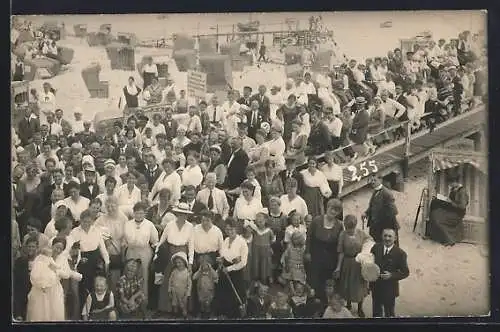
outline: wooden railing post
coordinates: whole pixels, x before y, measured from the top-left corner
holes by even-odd
[[[407,180],[409,175],[409,160],[410,156],[411,130],[411,122],[407,121],[405,125],[406,126],[405,131],[405,150],[403,159],[402,164],[402,171],[404,180]]]

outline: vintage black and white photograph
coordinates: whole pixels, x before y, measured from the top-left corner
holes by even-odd
[[[294,319],[350,319],[387,317],[482,316],[490,314],[489,284],[487,111],[488,107],[487,11],[399,11],[64,15],[11,16],[12,276],[12,320],[17,323],[80,321],[128,321]]]

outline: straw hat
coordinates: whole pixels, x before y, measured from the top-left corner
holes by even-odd
[[[370,282],[374,282],[379,278],[380,274],[380,269],[378,265],[374,263],[368,262],[361,265],[361,272],[362,276],[366,281]]]
[[[176,213],[189,214],[193,214],[193,212],[189,210],[189,207],[187,203],[182,202],[177,205],[177,206],[172,209],[172,212],[178,214]]]
[[[357,105],[358,104],[366,104],[367,102],[365,98],[361,96],[360,97],[356,97],[355,101]]]

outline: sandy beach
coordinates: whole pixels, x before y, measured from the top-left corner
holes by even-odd
[[[399,211],[401,246],[407,253],[411,276],[400,283],[401,293],[396,305],[396,313],[400,316],[473,316],[489,314],[489,265],[487,251],[483,247],[462,243],[449,248],[424,240],[412,230],[414,219],[422,189],[427,185],[426,173],[427,167],[424,161],[412,168],[410,178],[406,184],[404,193],[393,192]],[[478,31],[484,28],[484,13],[463,11],[450,13],[391,12],[361,13],[322,13],[323,19],[328,27],[334,31],[336,41],[349,57],[360,59],[378,55],[385,55],[388,50],[398,46],[399,38],[410,38],[425,30],[433,31],[436,38],[456,37],[459,31],[465,30]],[[96,112],[117,107],[120,93],[129,76],[139,77],[139,72],[112,70],[103,47],[88,47],[85,40],[70,36],[59,44],[75,49],[74,61],[58,75],[49,81],[57,91],[57,105],[64,110],[67,117],[71,119],[74,107],[80,107],[84,112],[84,118],[92,120]],[[53,20],[64,21],[68,32],[72,33],[73,24],[86,23],[89,31],[96,31],[101,23],[112,23],[114,32],[135,32],[139,38],[159,38],[177,31],[191,33],[198,31],[211,31],[216,22],[228,30],[232,24],[248,21],[249,14],[204,14],[187,16],[170,14],[160,20],[156,14],[151,16],[121,15],[97,15],[51,16],[25,17],[37,23]],[[282,85],[286,78],[284,69],[277,66],[265,65],[260,68],[246,68],[242,73],[233,73],[235,89],[241,89],[243,85],[276,84]],[[92,62],[99,62],[102,68],[101,79],[110,81],[110,99],[91,99],[81,76],[81,70]],[[344,199],[344,214],[354,214],[359,218],[367,207],[371,192],[366,188]],[[260,13],[252,15],[252,19],[278,24],[288,17],[295,17],[305,24],[311,13]],[[135,58],[138,63],[143,55],[160,54],[169,56],[170,51],[137,48]],[[170,68],[174,79],[179,86],[186,86],[186,73],[180,73],[173,64]],[[392,29],[380,29],[380,23],[389,20],[393,22]],[[371,315],[371,297],[367,297],[365,312]],[[31,86],[41,90],[42,81],[33,81]],[[193,23],[199,21],[199,29]]]

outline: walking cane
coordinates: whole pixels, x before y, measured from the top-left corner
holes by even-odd
[[[422,207],[422,203],[424,195],[427,191],[427,190],[425,187],[422,191],[419,202],[419,205],[416,214],[413,227],[413,232],[415,232],[417,226],[418,220],[419,215]]]
[[[242,318],[246,316],[246,307],[241,298],[232,281],[227,271],[222,270],[226,277],[239,303],[240,314],[242,317]],[[222,268],[222,265],[220,265],[219,268]]]

